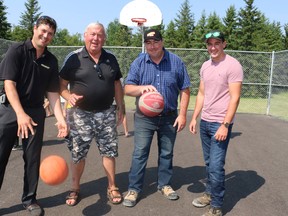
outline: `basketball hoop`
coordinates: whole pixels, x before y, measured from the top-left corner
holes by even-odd
[[[133,23],[137,23],[138,28],[139,27],[143,26],[143,24],[148,20],[145,18],[131,18],[131,20]]]
[[[152,2],[148,0],[133,0],[124,6],[121,10],[119,19],[119,23],[123,25],[134,27],[134,26],[147,27],[156,26],[161,24],[162,20],[162,15],[161,11],[157,5]]]
[[[120,13],[119,22],[120,24],[133,27],[135,26],[139,28],[142,34],[142,50],[143,54],[145,52],[144,41],[144,28],[147,27],[156,26],[161,24],[162,20],[162,14],[158,6],[152,2],[148,0],[132,0],[132,1],[125,5],[122,9]]]

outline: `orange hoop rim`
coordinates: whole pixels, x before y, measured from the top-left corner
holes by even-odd
[[[131,21],[137,23],[138,26],[142,26],[147,20],[146,18],[131,18]]]

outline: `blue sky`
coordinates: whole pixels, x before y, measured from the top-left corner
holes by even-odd
[[[43,15],[48,15],[52,17],[57,21],[59,28],[63,29],[66,28],[71,34],[80,33],[82,34],[85,28],[89,23],[97,21],[103,23],[105,27],[116,18],[119,19],[120,12],[123,7],[132,0],[84,0],[80,1],[66,0],[38,0]],[[193,13],[196,23],[205,9],[206,16],[215,11],[222,19],[224,17],[229,6],[234,5],[237,9],[245,7],[245,2],[241,0],[189,0],[191,7],[191,12]],[[286,0],[255,0],[254,5],[271,21],[279,21],[282,26],[288,22],[287,9],[288,4]],[[162,13],[164,25],[166,25],[175,18],[179,11],[184,0],[150,0],[158,6]],[[24,4],[27,0],[4,0],[4,5],[8,7],[6,10],[8,21],[13,25],[18,25],[21,15],[25,10]]]

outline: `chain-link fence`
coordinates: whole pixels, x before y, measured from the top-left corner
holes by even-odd
[[[244,73],[244,79],[242,91],[241,101],[238,109],[238,113],[255,113],[275,116],[281,118],[288,119],[288,50],[277,52],[259,52],[237,51],[226,50],[227,53],[239,60],[243,67]],[[193,109],[199,83],[199,71],[202,64],[205,61],[210,57],[205,49],[184,49],[166,48],[170,51],[181,57],[185,63],[191,79],[191,101],[188,109]],[[141,53],[142,47],[105,47],[105,49],[115,54],[117,58],[124,77],[127,75],[131,62]],[[49,50],[56,55],[59,61],[59,66],[60,68],[67,54],[79,48],[80,47],[66,47],[59,46],[55,47],[49,47]],[[13,42],[0,39],[0,61],[1,61],[8,47]]]

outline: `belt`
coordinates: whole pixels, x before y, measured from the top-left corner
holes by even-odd
[[[170,116],[176,114],[177,114],[177,110],[172,110],[174,111],[168,111],[163,113],[163,112],[157,116]]]
[[[171,116],[175,114],[177,114],[177,110],[172,110],[174,111],[169,111],[163,112],[158,115],[154,116],[156,117],[160,117]],[[136,114],[140,115],[141,116],[145,116],[140,110],[136,110]]]

